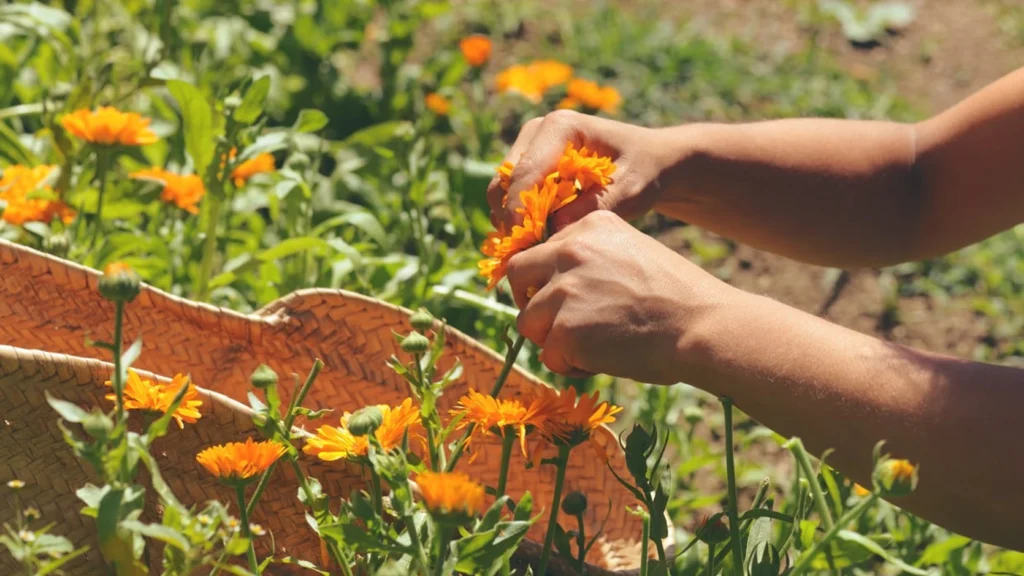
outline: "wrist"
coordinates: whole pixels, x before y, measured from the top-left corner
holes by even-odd
[[[739,339],[750,336],[743,327],[752,320],[758,309],[756,301],[759,297],[736,288],[709,276],[709,280],[715,284],[708,289],[700,305],[694,307],[692,296],[688,294],[686,307],[697,311],[686,315],[679,325],[675,359],[676,370],[685,383],[695,386],[717,395],[726,395],[727,372],[737,363],[733,353],[740,345]]]
[[[693,191],[699,188],[696,183],[701,174],[697,167],[701,160],[707,157],[706,143],[709,138],[708,132],[713,128],[712,124],[696,123],[657,129],[651,138],[652,146],[652,154],[657,167],[657,187],[659,191],[654,206],[654,210],[674,217],[679,217],[679,205],[692,203],[698,200],[692,197]]]

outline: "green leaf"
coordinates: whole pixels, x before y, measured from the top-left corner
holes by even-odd
[[[499,524],[495,529],[480,533],[475,533],[456,541],[453,546],[458,560],[455,567],[457,571],[473,574],[489,573],[505,554],[515,549],[525,536],[531,523],[518,521]]]
[[[97,521],[96,519],[99,539],[101,544],[114,538],[117,526],[121,518],[121,507],[124,491],[120,489],[111,489],[107,490],[101,499],[98,508]]]
[[[270,88],[270,75],[265,75],[254,81],[245,93],[239,106],[235,110],[233,114],[234,120],[240,124],[246,125],[250,125],[258,119],[264,108]]]
[[[840,530],[836,536],[838,540],[857,544],[876,555],[881,557],[902,571],[917,576],[929,576],[930,572],[907,564],[887,551],[880,545],[864,535],[848,530]]]
[[[328,117],[322,111],[315,109],[302,109],[293,127],[293,130],[300,133],[310,133],[319,131],[328,124]]]
[[[27,166],[34,166],[39,162],[35,155],[22,145],[16,133],[4,122],[0,122],[0,157],[5,159],[12,164],[21,164]]]
[[[185,537],[177,531],[169,527],[156,524],[148,524],[140,522],[136,520],[122,520],[121,526],[130,531],[140,534],[145,537],[161,541],[174,547],[187,554],[191,551],[191,546]]]
[[[103,497],[110,488],[108,484],[102,487],[96,486],[88,482],[87,484],[78,489],[75,493],[78,498],[85,503],[87,507],[94,512],[91,514],[86,514],[95,517],[101,501]]]
[[[123,383],[127,381],[127,369],[133,365],[136,360],[140,357],[143,345],[141,336],[121,355],[121,363],[122,373],[121,375]]]
[[[55,572],[64,565],[73,560],[86,553],[90,548],[86,546],[60,557],[40,566],[34,576],[45,576]]]
[[[927,547],[915,564],[918,566],[925,566],[945,563],[951,554],[955,551],[965,546],[969,545],[972,541],[970,538],[958,535],[953,535],[943,540],[932,544]]]
[[[808,549],[812,547],[813,543],[813,539],[819,523],[817,520],[802,520],[799,525],[799,539],[803,549]]]
[[[257,254],[256,259],[261,262],[271,262],[308,251],[315,250],[319,252],[329,252],[331,249],[329,244],[322,239],[309,237],[288,238],[272,247]]]
[[[765,546],[771,544],[772,532],[771,520],[768,518],[759,518],[752,523],[748,534],[747,545],[747,554],[744,560],[744,565],[749,566],[754,556],[755,552]]]
[[[198,88],[180,80],[168,80],[167,89],[178,103],[184,124],[184,137],[186,149],[192,159],[196,174],[204,175],[213,158],[216,144],[212,108]]]
[[[45,391],[46,399],[48,403],[64,420],[74,423],[79,423],[87,417],[88,413],[78,406],[70,402],[58,399],[52,396],[49,391]]]

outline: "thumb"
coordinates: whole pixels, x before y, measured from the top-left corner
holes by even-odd
[[[504,217],[506,225],[518,224],[522,222],[522,216],[516,212],[523,205],[519,194],[542,182],[547,175],[555,170],[567,144],[581,145],[582,133],[582,123],[586,117],[573,111],[561,110],[547,115],[538,128],[532,140],[519,160],[512,172]]]

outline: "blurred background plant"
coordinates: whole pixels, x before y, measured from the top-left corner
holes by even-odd
[[[922,118],[1024,62],[1024,16],[1009,0],[869,2],[810,0],[669,3],[651,0],[637,2],[360,0],[275,2],[270,0],[112,0],[32,2],[20,0],[0,7],[0,235],[94,267],[124,260],[154,287],[246,312],[297,289],[316,286],[354,290],[409,307],[425,306],[452,325],[498,350],[515,310],[502,290],[487,292],[476,268],[479,243],[490,227],[483,190],[523,121],[562,106],[651,126],[697,121],[738,121],[806,115],[911,121]],[[726,280],[885,338],[987,361],[1023,364],[1024,232],[1018,227],[951,256],[881,271],[839,272],[799,265],[653,215],[637,224]],[[721,431],[724,415],[713,398],[686,386],[658,388],[604,378],[569,380],[546,374],[548,380],[603,394],[632,411],[621,420],[668,432],[664,459],[672,465],[673,498],[665,505],[685,543],[699,512],[720,513],[727,500]],[[907,563],[957,574],[1022,570],[1024,557],[960,539],[882,503],[857,519],[857,529]],[[792,516],[802,511],[804,499],[790,460],[772,433],[737,413],[735,448],[740,501],[750,502],[765,475],[789,497],[777,507]],[[90,140],[64,120],[76,112],[104,106],[142,115],[153,135],[131,145]],[[838,570],[900,572],[870,545],[851,543]],[[828,488],[836,514],[853,490],[823,467],[817,479]],[[698,546],[676,559],[677,574],[692,574],[704,567]],[[806,549],[816,528],[801,528],[784,542]],[[545,373],[528,345],[519,363],[541,375]]]

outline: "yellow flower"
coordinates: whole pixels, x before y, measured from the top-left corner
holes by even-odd
[[[50,223],[54,218],[58,218],[67,225],[75,218],[75,212],[57,198],[51,187],[41,185],[49,176],[55,166],[45,165],[30,168],[19,165],[12,165],[4,169],[0,182],[0,199],[6,203],[2,216],[3,220],[13,225],[22,225],[28,222],[37,222]]]
[[[231,177],[236,187],[241,187],[253,176],[257,174],[274,172],[276,168],[273,155],[269,153],[262,153],[243,162],[234,168],[232,172]],[[229,155],[233,159],[236,153],[236,149],[232,149]]]
[[[483,510],[485,495],[484,487],[461,472],[437,473],[426,471],[419,474],[415,480],[424,504],[431,513],[463,517],[471,516]]]
[[[347,426],[351,414],[347,412],[340,418],[340,427],[326,425],[318,428],[315,435],[307,440],[302,452],[326,461],[334,461],[340,459],[354,459],[366,456],[368,452],[368,439],[364,436],[355,436],[348,431]],[[408,431],[409,437],[418,436],[421,420],[419,408],[413,405],[411,398],[407,398],[399,405],[395,407],[384,405],[378,406],[383,414],[382,422],[374,434],[383,449],[389,451],[399,447]]]
[[[246,481],[264,472],[278,459],[286,453],[286,448],[277,442],[271,441],[255,442],[251,437],[244,442],[234,442],[210,447],[202,451],[196,456],[196,460],[213,475],[226,482],[235,482]]]
[[[489,280],[488,288],[492,288],[505,276],[509,260],[516,254],[541,242],[547,237],[547,219],[557,211],[572,202],[582,193],[596,193],[612,182],[611,177],[616,168],[610,157],[603,157],[585,147],[578,149],[570,142],[566,148],[556,170],[547,176],[541,183],[521,192],[520,196],[523,206],[516,211],[523,216],[523,222],[508,231],[502,228],[488,235],[480,250],[486,257],[477,264],[481,274]],[[507,191],[513,168],[511,163],[505,162],[498,169],[500,185]]]
[[[621,102],[621,96],[615,88],[610,86],[603,87],[595,82],[582,79],[572,79],[567,86],[567,97],[560,102],[558,108],[577,108],[581,106],[593,110],[603,111],[609,113],[616,113]]]
[[[207,194],[201,178],[195,174],[181,175],[156,167],[130,173],[131,178],[159,181],[164,187],[160,197],[162,201],[176,206],[192,214],[199,214],[197,203]]]
[[[125,113],[113,107],[102,107],[94,111],[82,109],[66,115],[61,120],[61,124],[68,132],[81,139],[94,144],[107,145],[138,146],[155,143],[158,139],[156,135],[149,127],[151,120],[136,113]]]
[[[201,416],[199,408],[202,404],[198,391],[188,376],[178,374],[166,385],[146,379],[142,379],[136,371],[129,369],[123,393],[124,408],[128,410],[138,410],[165,413],[183,386],[188,387],[179,406],[172,415],[178,424],[183,429],[183,423],[195,423]],[[104,274],[108,275],[119,270],[118,266],[125,266],[124,264],[114,263],[106,267]],[[116,394],[109,394],[104,397],[111,401],[116,401]],[[112,381],[107,380],[105,384],[112,387]]]
[[[539,403],[547,413],[544,423],[538,430],[547,444],[558,446],[577,446],[587,442],[598,457],[605,462],[609,459],[609,447],[601,436],[591,434],[603,425],[613,423],[617,414],[622,411],[621,407],[605,402],[598,402],[598,393],[577,396],[575,389],[571,388],[559,391],[547,388],[543,388],[537,391],[533,401]],[[545,447],[542,443],[532,456],[536,462],[542,458]]]
[[[870,495],[871,491],[863,486],[855,482],[853,489],[854,494],[859,497],[864,497]]]
[[[437,93],[430,93],[425,98],[425,106],[434,113],[440,116],[444,116],[448,114],[452,105],[449,100]]]
[[[535,427],[542,425],[547,415],[544,404],[536,400],[525,405],[518,400],[499,399],[469,389],[467,394],[461,397],[456,408],[449,411],[452,416],[463,416],[455,428],[461,431],[470,425],[474,425],[474,434],[485,436],[496,434],[503,437],[510,432],[518,436],[523,455],[526,456],[526,433]]]
[[[492,43],[490,39],[482,35],[477,34],[463,38],[460,42],[460,49],[464,57],[469,64],[474,67],[479,67],[486,63],[490,57],[492,49]]]
[[[26,483],[22,480],[18,479],[12,479],[5,484],[10,488],[14,490],[18,490],[25,487]]]
[[[536,61],[526,65],[515,65],[508,68],[499,73],[496,79],[497,88],[500,93],[509,92],[514,92],[535,103],[539,103],[547,92],[554,87],[565,83],[571,78],[573,70],[570,66],[553,60],[546,60],[542,61]]]

